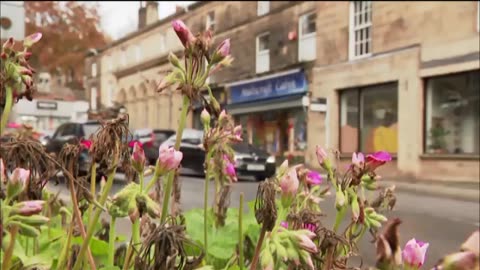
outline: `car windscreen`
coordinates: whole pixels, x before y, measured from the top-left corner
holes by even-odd
[[[155,133],[154,131],[154,137],[155,141],[160,142],[162,142],[166,140],[173,134],[175,133],[171,132],[160,132],[156,131]]]
[[[94,123],[96,124],[85,124],[83,125],[84,137],[88,139],[91,135],[95,134],[100,130],[101,126],[102,125],[98,124]]]

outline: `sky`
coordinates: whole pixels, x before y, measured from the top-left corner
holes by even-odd
[[[100,8],[99,13],[101,17],[101,25],[104,31],[114,39],[118,39],[136,30],[138,26],[138,10],[140,6],[140,1],[127,1],[123,2],[117,1],[98,1]],[[159,19],[162,19],[174,13],[176,5],[185,6],[192,4],[197,1],[158,1]]]

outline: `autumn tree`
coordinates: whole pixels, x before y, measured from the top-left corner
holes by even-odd
[[[34,67],[48,70],[51,74],[64,75],[71,79],[76,86],[81,83],[84,71],[84,60],[86,51],[91,48],[98,48],[102,47],[110,41],[102,31],[100,27],[100,18],[97,12],[98,5],[90,3],[88,5],[73,1],[64,2],[52,1],[25,1],[26,21],[26,31],[27,35],[35,32],[43,32],[43,41],[33,48],[33,55],[35,58],[31,61]]]

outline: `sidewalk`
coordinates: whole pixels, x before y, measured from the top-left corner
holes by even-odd
[[[443,197],[452,199],[480,203],[480,183],[457,183],[453,182],[415,181],[417,182],[401,180],[393,181],[379,181],[380,187],[386,187],[394,185],[396,186],[396,191],[401,191],[422,194],[439,197]]]

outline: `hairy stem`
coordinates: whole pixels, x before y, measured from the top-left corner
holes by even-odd
[[[190,101],[188,97],[184,95],[183,100],[183,104],[181,113],[179,126],[177,131],[175,145],[175,150],[179,150],[183,132],[185,125],[189,107]],[[162,212],[160,221],[161,225],[166,219],[168,213],[169,200],[171,196],[173,181],[175,177],[175,171],[173,171],[168,174],[168,178],[165,190],[163,203],[162,204]]]
[[[97,164],[95,163],[94,162],[92,166],[91,177],[91,183],[90,192],[94,199],[96,199],[96,170]],[[88,212],[87,217],[88,215],[88,220],[89,222],[92,216],[93,206],[93,204],[89,204]]]
[[[243,244],[243,220],[244,196],[244,192],[240,193],[240,197],[239,216],[239,260],[239,264],[240,270],[243,270],[244,268],[244,263]]]
[[[75,216],[72,216],[67,237],[67,240],[61,251],[59,260],[57,265],[57,269],[60,270],[65,269],[64,266],[67,261],[68,256],[68,252],[70,249],[71,237],[72,237],[75,221]]]
[[[7,86],[6,87],[6,98],[5,105],[4,109],[2,113],[0,125],[0,135],[4,133],[8,120],[10,112],[12,108],[13,99],[13,95],[11,87]]]
[[[262,225],[262,227],[255,251],[250,268],[250,270],[255,270],[257,269],[257,265],[261,248],[263,244],[264,239],[266,234],[266,226],[264,225]]]
[[[208,257],[208,194],[209,190],[210,174],[210,161],[213,154],[213,151],[209,151],[207,155],[205,164],[206,164],[207,169],[204,186],[204,243],[205,257],[205,261],[207,261]]]
[[[19,230],[18,225],[14,225],[10,230],[10,242],[8,247],[6,251],[5,252],[3,259],[3,263],[2,270],[9,270],[10,268],[10,264],[15,244],[16,236]]]
[[[160,172],[159,167],[158,160],[157,160],[155,168],[154,174],[151,180],[147,185],[147,186],[144,191],[146,193],[148,193],[150,190],[155,184],[158,180]]]
[[[115,217],[113,216],[112,215],[111,219],[109,231],[109,240],[108,259],[108,266],[114,266],[114,262],[115,246]]]
[[[69,167],[67,171],[68,171],[67,177],[69,181],[69,187],[71,198],[73,205],[74,214],[76,217],[76,222],[78,222],[79,227],[82,238],[83,238],[85,242],[87,238],[87,232],[86,234],[84,226],[83,224],[81,212],[80,212],[77,199],[76,194],[74,187],[74,179],[70,172],[74,171],[73,170],[73,161],[70,161],[68,167]],[[87,253],[88,261],[91,267],[91,269],[96,269],[95,263],[92,256],[89,246],[87,246]],[[83,258],[83,253],[82,256],[77,257],[79,258]],[[82,260],[79,259],[77,262]]]
[[[341,209],[336,212],[335,225],[334,223],[333,231],[336,232],[337,232],[338,228],[340,225],[346,213],[347,208],[346,206],[342,206]]]
[[[81,259],[84,256],[85,252],[89,246],[91,238],[93,235],[95,226],[97,223],[102,210],[100,207],[97,207],[93,216],[93,218],[89,221],[87,234],[82,245],[79,253],[78,258],[73,268],[75,270],[80,270]],[[115,160],[113,161],[114,167],[112,171],[109,175],[105,186],[102,193],[99,201],[100,205],[104,205],[106,201],[109,192],[112,186],[115,174],[118,161],[118,157],[115,157]]]

